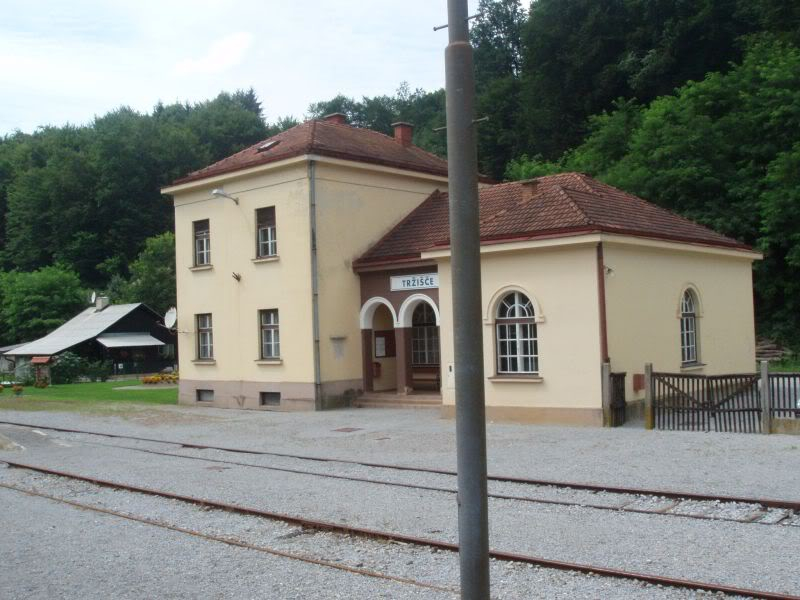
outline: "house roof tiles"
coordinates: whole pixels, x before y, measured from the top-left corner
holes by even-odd
[[[506,240],[564,236],[592,232],[614,233],[732,248],[749,249],[746,245],[720,234],[635,196],[579,173],[563,173],[525,181],[494,185],[480,190],[480,235],[482,244]],[[449,221],[448,194],[436,191],[355,262],[356,268],[384,262],[389,263],[418,258],[423,251],[449,246]]]
[[[414,145],[404,145],[390,136],[364,128],[359,128],[329,120],[310,120],[251,146],[235,154],[189,174],[175,181],[173,185],[182,184],[295,157],[310,154],[355,161],[442,176],[447,176],[447,161]]]

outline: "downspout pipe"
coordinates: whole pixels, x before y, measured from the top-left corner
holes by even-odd
[[[313,353],[314,373],[314,398],[315,410],[323,410],[323,403],[321,381],[320,338],[319,309],[318,257],[317,252],[316,188],[316,161],[312,159],[308,161],[310,237],[311,271],[312,306]]]
[[[603,243],[599,242],[596,247],[597,267],[598,303],[600,331],[599,329],[602,364],[610,362],[608,346],[607,323],[606,297],[605,276],[606,277],[604,260]]]

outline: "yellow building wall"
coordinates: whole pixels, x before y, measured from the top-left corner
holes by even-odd
[[[362,369],[362,348],[359,318],[361,304],[359,276],[352,271],[352,262],[365,252],[423,201],[436,189],[446,190],[447,182],[444,178],[391,170],[366,170],[343,164],[320,162],[316,166],[317,226],[321,373],[325,390],[335,393],[338,388],[361,389]],[[393,379],[390,387],[396,387]]]
[[[680,321],[680,298],[686,287],[691,285],[699,297],[701,314],[697,320],[699,361],[706,366],[686,371],[693,373],[711,374],[755,372],[755,345],[752,276],[752,255],[743,253],[737,257],[716,254],[706,251],[677,250],[666,245],[662,248],[604,242],[604,262],[609,271],[606,277],[608,340],[612,372],[627,372],[628,401],[644,398],[644,391],[634,394],[632,386],[633,373],[644,373],[644,364],[651,361],[656,371],[681,372]]]
[[[487,418],[586,424],[601,424],[601,362],[595,246],[578,246],[521,250],[513,252],[490,252],[491,247],[484,247],[481,257],[483,315],[484,319],[483,338]],[[537,323],[540,381],[499,381],[496,377],[494,310],[504,291],[514,289],[526,292],[539,309],[537,315],[544,321]],[[449,259],[442,259],[439,264],[440,286],[442,373],[444,414],[451,414],[455,401],[452,369],[453,357],[453,336],[451,271]]]
[[[239,199],[238,205],[229,199],[212,197],[211,189],[222,186],[220,182],[211,182],[205,187],[174,193],[178,300],[179,366],[182,380],[198,382],[265,382],[306,384],[298,394],[307,396],[307,385],[313,390],[314,374],[313,362],[308,178],[306,164],[301,164],[225,181],[224,188],[227,193]],[[279,311],[282,361],[278,364],[260,365],[258,310],[275,308]],[[256,262],[255,226],[255,210],[274,205],[276,213],[278,259]],[[196,363],[195,314],[209,313],[213,314],[214,364]],[[212,269],[193,270],[194,252],[193,221],[209,218]],[[234,385],[221,385],[222,394],[215,390],[215,405],[230,405],[231,396],[248,395],[245,403],[251,407],[257,400],[257,392],[239,389]],[[242,276],[239,282],[233,276],[233,272]]]

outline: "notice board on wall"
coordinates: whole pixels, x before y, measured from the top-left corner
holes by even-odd
[[[374,358],[388,358],[396,356],[395,343],[395,334],[394,330],[374,331]]]

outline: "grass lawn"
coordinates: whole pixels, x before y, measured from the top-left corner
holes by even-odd
[[[771,361],[769,364],[769,370],[772,372],[789,372],[796,373],[800,372],[800,357],[794,356],[793,357],[785,358],[779,361]]]
[[[134,380],[52,385],[44,389],[26,387],[21,396],[15,396],[10,388],[4,389],[0,395],[0,409],[37,411],[38,410],[64,411],[117,412],[130,408],[134,409],[140,406],[165,405],[177,405],[177,388],[165,389],[155,385],[141,390],[114,390],[119,387],[138,385],[140,381]]]

